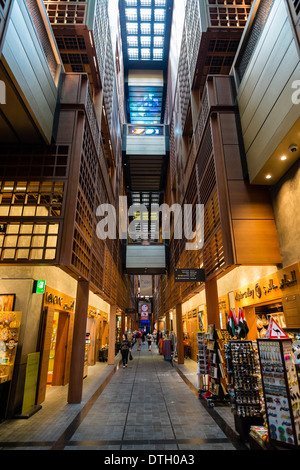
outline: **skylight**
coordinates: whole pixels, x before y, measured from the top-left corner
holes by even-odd
[[[165,52],[165,39],[167,15],[167,0],[124,0],[119,3],[123,5],[125,27],[127,38],[127,53],[129,61],[163,61]]]

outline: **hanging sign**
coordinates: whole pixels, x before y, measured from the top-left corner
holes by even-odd
[[[144,321],[148,321],[149,319],[149,305],[145,303],[141,305],[141,320]]]
[[[177,268],[176,270],[175,268],[175,282],[205,282],[205,270],[203,269],[181,269]]]
[[[265,338],[273,339],[278,338],[280,339],[285,338],[289,338],[289,337],[280,327],[273,318],[271,318],[268,330],[266,334]]]

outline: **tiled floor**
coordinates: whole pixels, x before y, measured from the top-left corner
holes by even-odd
[[[231,421],[230,410],[223,408],[223,417],[216,408],[209,410],[197,396],[197,385],[196,364],[190,360],[185,361],[184,365],[174,367],[159,354],[155,345],[150,353],[146,345],[142,345],[141,351],[133,350],[134,360],[130,361],[126,370],[119,366],[120,356],[116,358],[115,366],[99,363],[89,369],[88,377],[84,380],[83,399],[81,404],[72,405],[67,403],[67,386],[49,388],[41,410],[28,419],[19,419],[7,420],[0,424],[0,449],[85,450],[207,450],[223,450],[248,449],[236,439],[230,428]],[[107,380],[107,385],[100,387]]]

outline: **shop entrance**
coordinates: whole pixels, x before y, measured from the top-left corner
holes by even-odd
[[[49,356],[47,380],[47,387],[51,386],[55,386],[64,385],[64,381],[66,357],[68,335],[69,321],[69,316],[67,312],[55,310],[53,317],[53,322]]]

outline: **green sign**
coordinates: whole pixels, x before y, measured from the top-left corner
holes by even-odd
[[[38,374],[39,367],[40,353],[36,352],[37,353],[32,353],[28,354],[26,370],[26,374],[24,391],[23,400],[22,413],[26,413],[35,405]]]
[[[42,294],[45,293],[46,281],[44,280],[37,280],[35,281],[34,282],[33,289],[33,293],[38,293]]]

